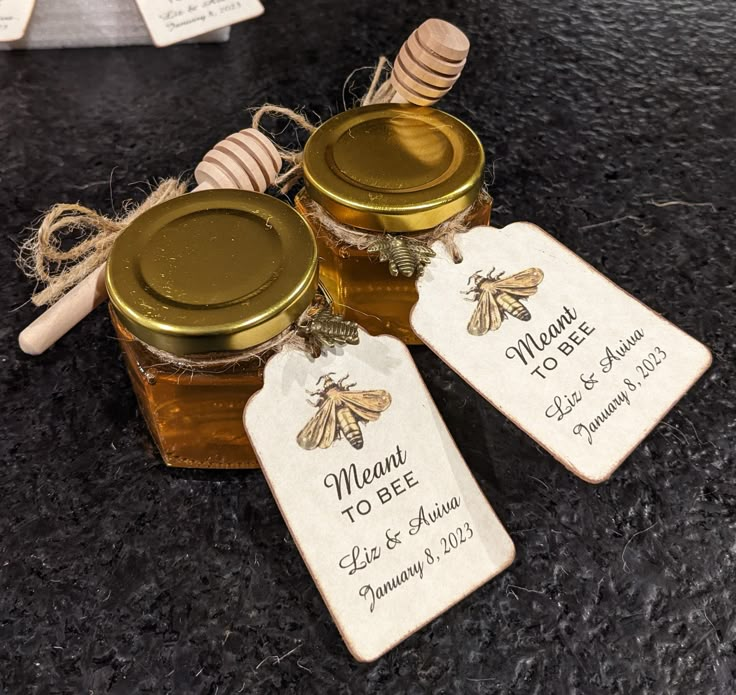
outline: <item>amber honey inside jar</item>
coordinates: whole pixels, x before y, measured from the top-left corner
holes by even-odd
[[[370,250],[371,239],[379,240],[386,235],[419,241],[432,239],[432,232],[459,215],[465,229],[489,223],[492,200],[482,189],[485,160],[481,143],[469,127],[457,119],[436,109],[409,105],[381,104],[349,110],[328,120],[311,135],[304,150],[304,189],[297,195],[296,205],[313,227],[319,248],[321,281],[330,294],[336,311],[360,324],[373,334],[389,333],[408,343],[420,342],[411,329],[408,316],[417,299],[416,276],[403,274],[401,267],[394,276],[388,262],[381,262],[378,253]]]
[[[317,285],[317,250],[314,236],[304,219],[289,206],[267,195],[233,190],[212,190],[192,193],[159,205],[138,217],[116,240],[108,262],[106,278],[113,324],[141,410],[165,462],[170,466],[208,468],[254,468],[259,465],[243,427],[242,414],[247,399],[262,387],[263,367],[270,349],[314,302]]]

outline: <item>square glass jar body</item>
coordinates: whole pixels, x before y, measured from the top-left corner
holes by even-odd
[[[112,321],[139,406],[165,464],[174,467],[224,469],[259,468],[258,461],[243,425],[243,410],[248,399],[262,388],[264,359],[255,359],[215,368],[208,365],[186,371],[173,364],[164,364],[159,356],[131,334],[121,322],[114,309],[110,307]]]
[[[320,262],[320,281],[330,296],[334,312],[359,324],[373,335],[390,334],[409,344],[422,344],[410,326],[410,313],[418,298],[415,277],[392,276],[389,272],[387,263],[380,262],[376,254],[340,243],[331,232],[311,214],[312,202],[306,190],[302,189],[296,197],[295,206],[311,225],[317,239]],[[474,203],[467,221],[467,228],[489,225],[493,199],[483,191]],[[417,230],[416,234],[432,230]]]

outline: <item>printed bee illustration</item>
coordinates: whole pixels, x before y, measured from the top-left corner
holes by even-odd
[[[468,324],[467,330],[472,335],[479,336],[498,329],[508,314],[522,321],[530,320],[531,314],[525,305],[519,301],[534,295],[544,276],[540,268],[529,268],[505,278],[502,272],[494,276],[494,268],[485,276],[479,271],[472,275],[467,282],[475,285],[465,293],[473,295],[471,301],[476,301],[477,305]]]
[[[370,253],[378,253],[381,262],[388,261],[389,271],[394,278],[400,274],[405,277],[421,276],[425,266],[435,254],[424,242],[408,238],[404,236],[386,234],[366,249]]]
[[[355,345],[359,343],[358,323],[347,320],[333,314],[329,306],[325,306],[312,317],[307,319],[298,326],[300,332],[305,338],[314,357],[319,356],[323,348],[346,344]]]
[[[297,436],[297,442],[303,449],[329,448],[335,440],[344,436],[354,449],[362,449],[364,440],[360,424],[374,421],[391,405],[391,396],[386,390],[350,391],[356,384],[345,384],[349,376],[344,377],[338,381],[332,380],[333,372],[320,377],[317,383],[318,391],[309,394],[313,397],[317,397],[317,403],[309,403],[319,409]]]

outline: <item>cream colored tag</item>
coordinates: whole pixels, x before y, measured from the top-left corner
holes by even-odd
[[[24,35],[35,5],[35,0],[0,0],[0,42],[6,42],[15,41],[21,39]]]
[[[265,368],[265,387],[248,402],[243,419],[270,487],[294,539],[350,652],[360,661],[372,661],[506,568],[514,558],[514,545],[475,482],[438,413],[406,347],[393,337],[372,337],[361,331],[360,344],[328,352],[315,360],[298,351],[283,352],[270,359]]]
[[[163,47],[259,16],[265,10],[259,0],[135,0],[156,46]]]
[[[456,265],[439,243],[433,247],[437,254],[418,283],[419,300],[411,316],[412,328],[432,350],[480,393],[573,472],[589,482],[602,482],[610,475],[706,370],[712,361],[708,349],[625,292],[536,225],[517,222],[500,230],[481,226],[455,238],[464,260]]]

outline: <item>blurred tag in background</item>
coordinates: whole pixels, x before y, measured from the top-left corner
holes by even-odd
[[[201,35],[206,32],[214,31],[263,14],[264,9],[259,0],[135,0],[147,26],[154,44],[162,47]]]
[[[259,0],[104,0],[37,0],[34,7],[34,0],[0,0],[0,50],[15,49],[33,49],[141,45],[167,46],[182,41],[215,43],[228,41],[231,25],[260,15],[265,10]]]
[[[24,34],[35,4],[34,0],[0,0],[0,41],[4,42],[9,41],[14,41],[21,38]]]

